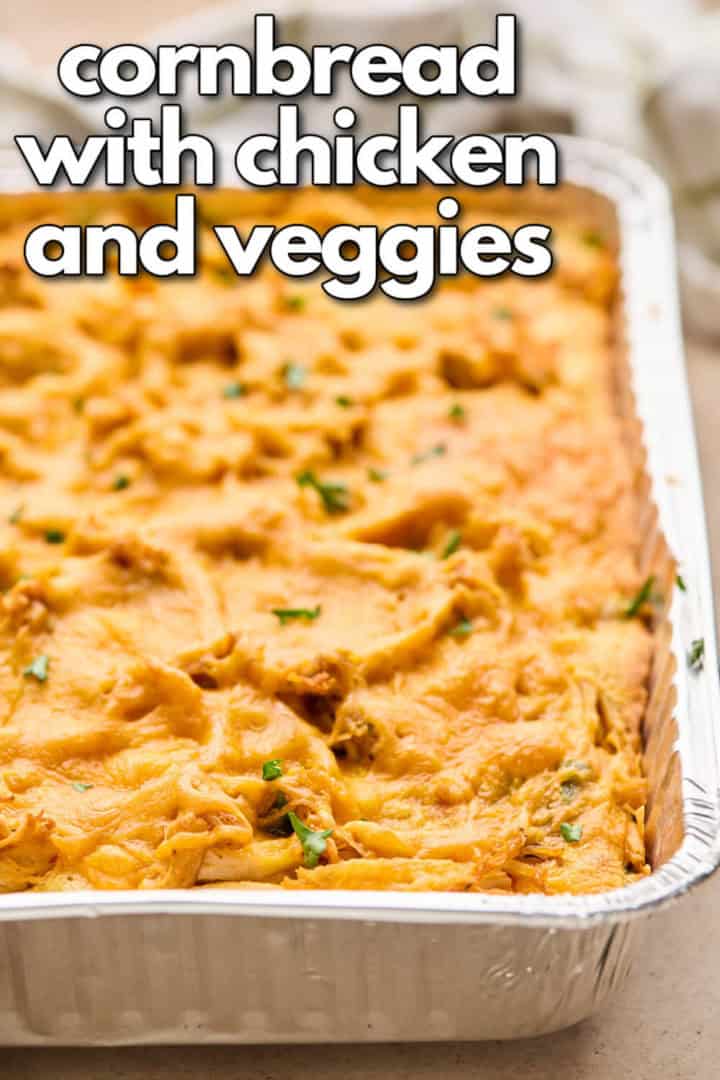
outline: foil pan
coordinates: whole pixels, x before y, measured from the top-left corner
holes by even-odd
[[[217,890],[0,895],[0,1042],[19,1045],[166,1043],[234,1043],[494,1039],[536,1035],[574,1024],[602,1005],[625,978],[634,955],[642,959],[647,917],[712,873],[720,861],[719,691],[710,571],[701,493],[678,316],[672,224],[668,192],[655,174],[638,160],[600,144],[563,138],[564,184],[554,191],[466,192],[462,200],[484,199],[488,208],[508,198],[538,213],[583,213],[616,235],[623,282],[617,317],[618,397],[637,466],[645,567],[663,587],[666,609],[658,616],[657,643],[645,729],[645,763],[650,790],[647,836],[654,874],[622,889],[589,896],[555,896],[369,892],[294,892]],[[28,194],[26,180],[10,168],[0,174],[0,220],[16,214],[23,199],[49,205],[63,193]],[[689,671],[686,653],[696,638],[705,638],[706,664],[701,672]],[[687,590],[675,588],[676,558]]]

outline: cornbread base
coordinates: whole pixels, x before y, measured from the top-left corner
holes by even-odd
[[[269,272],[236,282],[206,227],[200,274],[190,282],[109,276],[98,282],[47,282],[33,277],[22,263],[22,237],[33,222],[8,223],[2,237],[5,300],[0,316],[0,432],[5,470],[0,506],[3,517],[2,686],[6,709],[0,736],[0,885],[3,889],[176,888],[202,886],[592,893],[624,885],[647,873],[640,735],[653,642],[644,622],[657,598],[643,589],[635,470],[617,407],[610,313],[617,281],[612,237],[569,215],[554,222],[555,272],[544,281],[478,281],[467,276],[444,284],[422,305],[401,305],[382,297],[348,306]],[[394,203],[363,192],[236,197],[230,221],[244,232],[252,222],[392,222]],[[61,222],[147,222],[154,200],[137,196],[96,211],[69,197]],[[432,204],[425,193],[409,203],[408,219],[422,221]],[[480,208],[466,202],[465,226],[482,220]],[[519,220],[506,210],[493,219],[514,228]],[[265,761],[279,762],[271,783],[262,776]],[[199,201],[207,227],[218,209]]]

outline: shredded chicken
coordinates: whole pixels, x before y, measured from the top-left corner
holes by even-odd
[[[556,272],[545,280],[447,281],[421,304],[332,302],[317,283],[296,286],[270,271],[242,281],[225,274],[208,228],[203,228],[201,270],[193,281],[120,278],[64,283],[33,278],[19,256],[30,222],[17,220],[0,231],[0,263],[14,270],[0,279],[0,721],[0,890],[274,885],[288,888],[413,889],[580,893],[611,889],[646,873],[640,733],[653,642],[642,605],[628,617],[628,606],[642,587],[634,478],[615,405],[609,313],[617,279],[613,254],[576,221],[555,223]],[[234,194],[232,223],[345,220],[352,197],[302,193],[270,199]],[[96,212],[96,222],[149,214],[137,197]],[[377,223],[398,213],[378,204]]]

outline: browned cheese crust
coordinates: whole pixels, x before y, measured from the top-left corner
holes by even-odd
[[[612,390],[610,311],[616,280],[615,257],[578,222],[558,222],[553,239],[558,268],[543,281],[449,281],[422,303],[330,301],[317,283],[296,285],[267,270],[247,281],[228,275],[208,230],[197,279],[159,282],[148,277],[56,282],[35,278],[22,264],[22,244],[29,224],[17,222],[0,232],[0,890],[269,885],[273,887],[588,893],[618,887],[646,873],[640,736],[653,638],[642,619],[625,615],[640,585],[635,480]],[[337,222],[396,221],[346,195],[300,193],[267,212],[272,223],[305,221],[322,230]],[[315,832],[330,830],[313,856],[290,827],[289,811]],[[94,220],[121,222],[125,211],[116,203]],[[278,759],[281,776],[264,781],[262,763]],[[244,230],[259,219],[243,217],[241,195],[234,223]]]

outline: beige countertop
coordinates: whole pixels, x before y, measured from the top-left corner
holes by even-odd
[[[513,1080],[625,1080],[713,1080],[720,1075],[720,875],[691,896],[649,922],[644,952],[627,984],[601,1013],[572,1029],[550,1037],[514,1043],[288,1047],[212,1047],[38,1050],[8,1049],[0,1051],[0,1076],[21,1080],[161,1080],[214,1077],[218,1080],[366,1080],[443,1080],[447,1077]],[[129,40],[163,19],[210,5],[199,0],[125,0],[118,8],[86,0],[35,0],[20,5],[5,2],[0,4],[0,32],[17,37],[37,61],[48,61],[68,45],[80,40]],[[689,347],[689,365],[705,486],[706,507],[713,541],[716,591],[720,585],[720,354],[720,349],[696,344]]]

